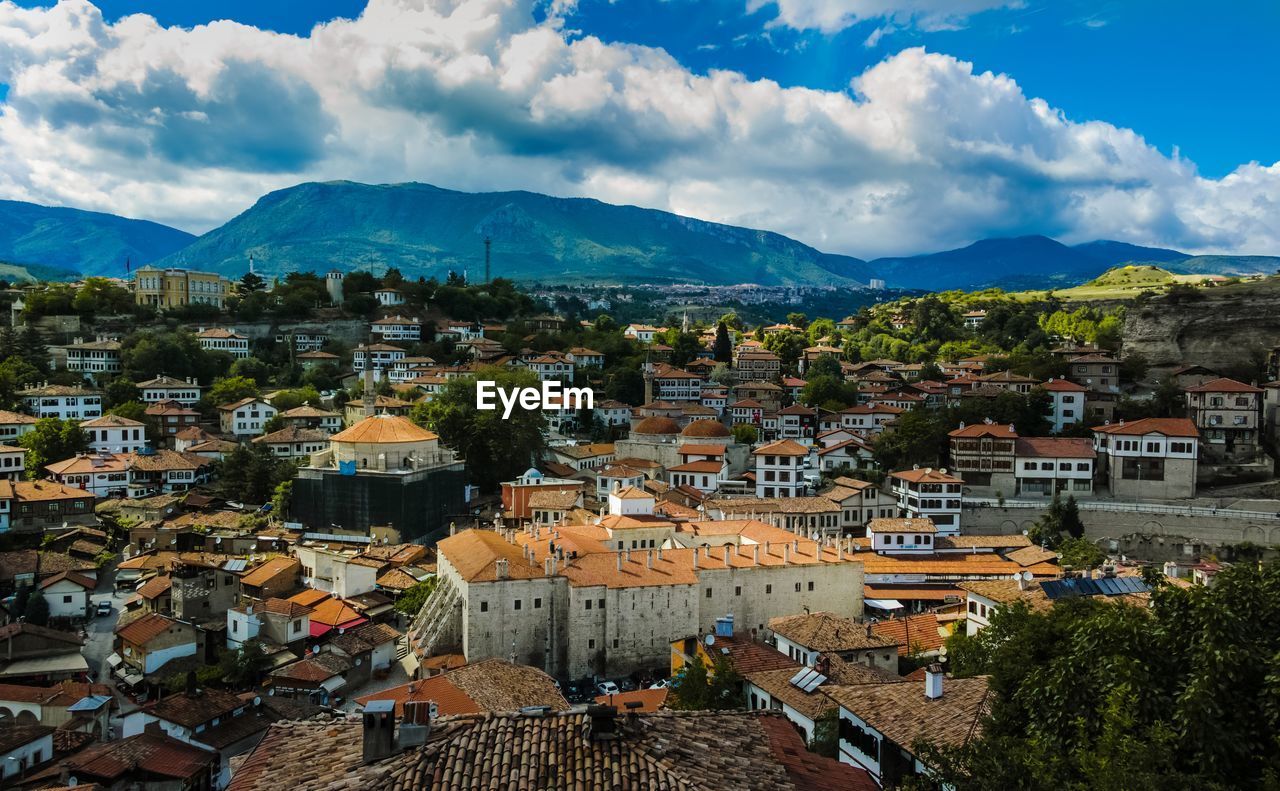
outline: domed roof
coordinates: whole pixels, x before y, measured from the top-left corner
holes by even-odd
[[[334,442],[370,444],[411,443],[437,440],[439,435],[418,426],[406,417],[386,414],[380,414],[364,418],[345,430],[334,435],[330,439]]]
[[[641,420],[631,431],[635,434],[666,435],[674,435],[680,433],[679,423],[669,417],[657,416],[651,416]]]
[[[703,419],[690,422],[681,433],[682,436],[689,437],[714,438],[726,438],[732,436],[730,431],[721,421],[709,419]]]

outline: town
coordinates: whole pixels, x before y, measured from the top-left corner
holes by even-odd
[[[1125,346],[1123,308],[1020,299],[998,291],[901,295],[841,317],[793,314],[751,327],[735,314],[694,320],[689,300],[646,323],[617,323],[601,305],[525,292],[506,280],[407,280],[396,269],[228,278],[195,270],[142,267],[124,277],[22,284],[5,290],[12,326],[0,329],[0,531],[2,772],[7,787],[35,789],[75,785],[196,789],[370,786],[390,776],[421,788],[469,749],[500,753],[507,739],[539,740],[535,787],[561,786],[566,764],[621,762],[642,787],[701,782],[708,771],[744,787],[886,788],[964,778],[962,760],[1010,748],[1001,692],[1035,672],[1000,657],[1017,649],[1074,665],[1082,649],[1038,634],[1087,628],[1151,631],[1193,605],[1208,619],[1263,618],[1247,590],[1276,589],[1276,565],[1259,565],[1280,541],[1280,500],[1269,498],[1280,393],[1276,357],[1222,371],[1194,361],[1158,370]],[[730,763],[706,762],[710,739],[734,752]],[[1156,304],[1188,298],[1176,287],[1143,298]],[[1247,652],[1237,666],[1260,686],[1267,662],[1248,668]]]

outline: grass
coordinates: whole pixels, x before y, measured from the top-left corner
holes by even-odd
[[[1010,296],[1023,301],[1042,299],[1050,294],[1065,301],[1116,300],[1132,299],[1144,292],[1162,293],[1174,284],[1182,283],[1200,286],[1219,282],[1225,279],[1215,275],[1177,275],[1154,265],[1141,264],[1120,266],[1109,270],[1093,280],[1078,286],[1063,289],[1016,292]]]

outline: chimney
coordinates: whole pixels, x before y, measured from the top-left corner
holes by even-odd
[[[504,559],[499,559],[495,561],[496,575],[497,579],[507,579],[509,575],[508,560]]]
[[[658,561],[662,561],[662,555],[663,549],[661,546],[657,547],[657,552],[656,556]]]
[[[432,720],[436,717],[437,704],[433,701],[406,701],[404,705],[404,718],[397,735],[397,747],[402,750],[422,746],[426,741],[430,733]]]
[[[1027,582],[1021,572],[1017,572],[1019,573],[1015,573],[1015,579],[1017,583],[1019,591],[1025,591],[1027,586]]]
[[[784,564],[790,563],[790,558],[791,544],[783,544],[783,560]]]
[[[727,568],[730,563],[731,544],[724,544],[724,562]]]
[[[544,572],[546,576],[555,576],[557,563],[555,555],[549,555],[544,561]]]
[[[619,573],[622,569],[623,559],[623,554],[622,550],[618,550],[616,558],[616,568]]]
[[[698,569],[699,565],[698,559],[699,555],[697,547],[694,547],[694,550],[692,554],[692,560],[694,570]]]
[[[363,727],[363,762],[367,764],[390,757],[394,753],[395,735],[395,708],[394,701],[384,699],[371,701],[365,706],[362,717]]]
[[[617,712],[616,708],[612,706],[596,705],[588,705],[586,711],[589,721],[588,737],[592,742],[614,740],[619,737],[616,720]]]
[[[759,553],[760,547],[758,543],[752,547],[753,553],[753,566],[759,566]]]
[[[189,671],[186,676],[186,695],[189,697],[196,697],[198,693],[197,682],[197,677],[195,671]]]
[[[941,665],[937,663],[933,663],[926,667],[925,674],[925,695],[927,699],[932,700],[940,699],[943,695],[943,685],[944,673]]]

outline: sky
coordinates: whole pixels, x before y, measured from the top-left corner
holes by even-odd
[[[204,232],[244,210],[266,192],[310,180],[421,181],[462,190],[524,189],[638,205],[783,233],[826,251],[866,257],[908,254],[962,246],[980,238],[1041,233],[1072,243],[1104,237],[1199,252],[1280,254],[1280,2],[1239,0],[1212,10],[1190,0],[478,0],[199,0],[0,1],[0,197],[105,211]]]

